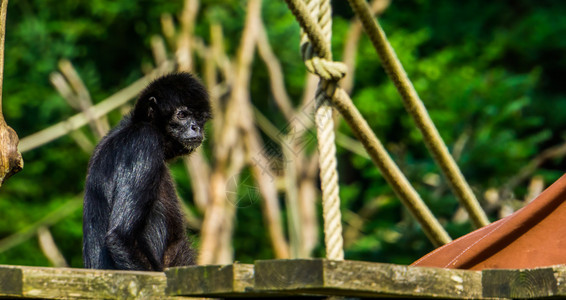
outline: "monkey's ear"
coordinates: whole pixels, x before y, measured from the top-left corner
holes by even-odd
[[[155,108],[157,105],[157,99],[153,96],[148,99],[149,104],[148,107],[148,115],[149,119],[153,119],[154,117],[154,112]]]
[[[156,98],[152,96],[152,97],[149,98],[150,105],[153,106],[157,105],[157,100]]]

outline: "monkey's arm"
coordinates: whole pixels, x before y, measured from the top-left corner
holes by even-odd
[[[155,270],[163,269],[161,259],[164,247],[151,248],[142,237],[145,222],[158,196],[159,184],[162,180],[164,164],[160,147],[158,143],[159,139],[149,128],[138,128],[128,132],[128,136],[121,140],[119,147],[115,147],[116,163],[114,175],[115,188],[113,192],[112,207],[109,220],[109,226],[105,240],[111,256],[115,263],[116,268],[130,270],[146,270],[150,267]]]

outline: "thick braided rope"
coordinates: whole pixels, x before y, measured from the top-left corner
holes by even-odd
[[[328,96],[323,88],[325,80],[332,80],[329,84],[335,87],[335,81],[344,76],[345,68],[338,63],[332,62],[330,52],[324,54],[324,59],[320,58],[314,50],[304,30],[301,36],[301,48],[305,64],[309,71],[320,76],[321,80],[316,93],[316,100],[315,121],[317,129],[321,185],[322,191],[323,214],[326,254],[327,259],[344,260],[338,178],[334,129],[334,124],[332,116],[332,108],[329,103]],[[313,19],[317,19],[325,38],[324,44],[329,47],[331,35],[331,8],[328,0],[307,0],[306,4]]]
[[[332,97],[333,103],[340,112],[358,138],[362,143],[375,164],[377,165],[387,181],[404,204],[421,225],[424,231],[433,244],[438,247],[451,241],[449,236],[432,214],[426,205],[394,162],[347,95],[341,88],[332,83],[331,78],[327,80],[322,80],[320,85],[327,95]],[[300,0],[285,0],[287,4],[308,37],[302,36],[301,48],[306,66],[310,70],[308,61],[312,62],[314,72],[320,76],[327,74],[331,77],[332,71],[325,73],[319,71],[328,69],[330,56],[329,47],[325,42],[325,38],[319,25],[308,14],[319,7],[308,7]],[[311,59],[308,59],[313,51],[320,54],[321,58],[315,56]],[[335,63],[337,67],[334,74],[339,73],[340,63]],[[322,65],[317,68],[313,65]]]

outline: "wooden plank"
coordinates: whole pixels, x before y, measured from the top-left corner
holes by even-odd
[[[156,298],[161,298],[165,297],[166,278],[164,273],[156,272],[118,271],[61,268],[28,267],[16,266],[3,266],[0,272],[7,275],[1,278],[8,278],[20,292],[13,295],[25,298],[66,299],[70,298],[115,299]],[[13,272],[12,278],[7,272]]]
[[[537,269],[522,269],[516,270],[500,269],[486,270],[482,271],[482,279],[483,297],[513,298],[538,298],[555,296],[557,291],[557,281],[552,268],[539,268]]]
[[[312,293],[326,295],[346,295],[356,297],[432,297],[457,299],[462,298],[471,298],[478,299],[482,298],[481,281],[481,272],[475,271],[455,270],[435,268],[413,267],[388,264],[353,261],[335,261],[319,259],[303,259],[299,260],[267,260],[255,262],[255,290],[259,292],[263,291],[280,292],[293,292]]]
[[[219,266],[197,266],[167,269],[166,273],[77,269],[9,266],[0,266],[0,298],[68,298],[122,299],[145,298],[175,298],[185,296],[223,297],[310,296],[339,295],[355,297],[392,297],[447,298],[451,299],[466,298],[482,299],[493,298],[525,298],[566,297],[566,266],[521,270],[496,270],[472,271],[417,267],[355,261],[333,261],[321,259],[299,259],[295,260],[276,260],[256,261],[254,265],[238,264]]]
[[[0,266],[0,297],[14,297],[22,295],[22,273],[20,269],[14,268],[7,266]]]
[[[557,265],[559,266],[554,266],[552,267],[555,279],[556,279],[556,284],[557,288],[555,294],[555,296],[566,297],[566,266],[562,265]]]
[[[123,299],[142,298],[163,297],[167,283],[164,273],[154,272],[116,271],[57,268],[23,268],[23,292],[24,296],[40,296],[43,298],[104,298]]]
[[[231,265],[217,265],[195,266],[170,268],[165,271],[167,277],[168,285],[166,292],[167,295],[176,296],[210,296],[214,297],[225,296],[253,296],[254,272],[254,266],[250,264],[233,264]]]
[[[293,260],[260,260],[255,262],[255,267],[256,273],[254,286],[256,290],[286,291],[313,288],[318,288],[324,285],[323,270],[323,260],[319,259],[298,259]]]

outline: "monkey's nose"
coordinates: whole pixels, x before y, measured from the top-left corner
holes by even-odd
[[[199,127],[193,127],[191,126],[189,130],[186,133],[185,137],[191,142],[193,142],[202,141],[203,137],[202,133]]]
[[[201,131],[199,127],[198,127],[195,129],[191,128],[191,130],[188,130],[187,134],[185,136],[187,142],[190,143],[199,143],[203,141],[203,136]]]

